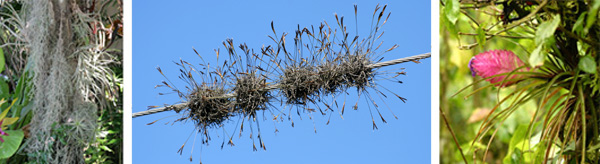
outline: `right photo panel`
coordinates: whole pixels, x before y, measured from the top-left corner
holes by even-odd
[[[542,0],[441,0],[439,7],[440,94],[439,151],[440,163],[600,163],[600,76],[599,69],[600,55],[600,26],[599,19],[600,0],[562,0],[558,1]]]

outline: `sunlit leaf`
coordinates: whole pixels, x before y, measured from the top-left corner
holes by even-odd
[[[460,2],[457,0],[446,0],[445,12],[446,16],[450,22],[450,23],[455,24],[458,19],[458,17],[460,13]]]
[[[544,54],[542,50],[543,49],[543,45],[538,45],[532,52],[529,57],[529,62],[532,67],[543,65],[544,60],[545,56],[545,52]]]
[[[504,163],[523,163],[524,158],[523,157],[522,152],[525,150],[521,150],[522,148],[529,149],[529,140],[527,137],[528,124],[522,124],[517,127],[517,128],[511,138],[509,144],[509,151],[503,160]]]
[[[596,61],[589,55],[582,57],[578,65],[579,69],[580,69],[588,73],[592,73],[590,74],[596,73]]]
[[[560,22],[560,16],[558,15],[554,15],[550,20],[542,22],[538,27],[537,32],[536,30],[535,42],[538,46],[541,45],[543,45],[547,39],[551,38],[554,34]]]
[[[18,149],[24,137],[24,134],[22,130],[7,130],[6,133],[10,135],[1,137],[4,139],[4,142],[0,142],[0,159],[4,159],[12,156]]]
[[[100,146],[100,148],[104,150],[109,152],[113,152],[111,149],[106,146]]]
[[[440,19],[440,23],[441,27],[445,27],[445,28],[447,31],[451,36],[455,36],[457,33],[457,27],[451,22],[449,21],[447,16],[441,16]],[[442,12],[441,10],[440,12]]]

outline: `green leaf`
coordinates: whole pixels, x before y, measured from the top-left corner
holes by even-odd
[[[521,163],[523,162],[519,162],[524,160],[522,153],[525,150],[521,150],[522,148],[529,149],[529,145],[527,135],[528,125],[526,124],[522,124],[518,126],[509,142],[509,151],[506,155],[503,160],[504,163]]]
[[[583,28],[583,23],[586,17],[587,13],[588,12],[583,12],[578,18],[574,25],[573,24],[572,32],[573,32],[579,35],[579,36],[583,36],[587,34],[583,31],[584,27]]]
[[[8,99],[11,95],[9,92],[9,90],[8,81],[3,78],[0,78],[0,98]]]
[[[112,139],[106,144],[109,145],[113,144],[117,142],[119,141],[116,139]]]
[[[596,151],[598,150],[596,149],[600,149],[600,143],[599,143],[597,144],[596,144],[590,147],[587,151],[589,153],[594,153]]]
[[[538,45],[543,45],[546,41],[547,39],[551,38],[554,34],[560,22],[560,16],[558,15],[554,15],[552,18],[552,19],[545,21],[538,26],[536,33],[535,39],[535,43]]]
[[[100,148],[104,150],[109,152],[113,152],[111,149],[106,146],[100,146]]]
[[[478,44],[483,49],[484,44],[485,46],[486,38],[486,33],[484,29],[483,30],[484,25],[480,25],[478,29],[477,30],[477,35],[476,39]]]
[[[587,33],[587,32],[596,21],[598,19],[597,15],[600,9],[600,0],[595,0],[590,8],[587,18],[586,27],[584,28],[584,32]]]
[[[5,142],[0,142],[0,159],[3,159],[11,157],[18,149],[24,137],[24,134],[22,130],[8,130],[4,132],[10,135],[8,136],[2,136]]]
[[[2,111],[2,113],[0,113],[0,120],[4,119],[6,116],[9,110],[8,109],[4,109],[6,110]]]
[[[458,19],[458,17],[460,13],[460,4],[459,0],[446,0],[445,11],[446,16],[450,22],[450,23],[455,24]]]
[[[440,16],[440,25],[444,25],[441,27],[445,27],[445,29],[446,29],[448,34],[452,37],[456,37],[458,32],[457,31],[457,27],[451,22],[449,21],[447,16]],[[445,31],[440,28],[441,31],[439,32],[444,33],[447,32]],[[441,15],[445,15],[447,14],[441,13]],[[443,12],[445,11],[440,11]]]
[[[544,61],[544,53],[542,52],[543,46],[544,45],[538,45],[532,52],[530,55],[528,60],[530,65],[533,67],[543,65]]]
[[[579,69],[580,69],[588,73],[592,74],[596,73],[596,61],[589,55],[588,55],[581,58],[578,65]]]
[[[5,60],[4,53],[2,48],[0,48],[0,72],[4,71],[5,69],[5,63],[6,65]]]
[[[543,162],[545,158],[545,156],[547,145],[547,141],[542,140],[542,141],[538,143],[535,147],[535,153],[534,151],[535,156],[535,160],[532,162],[536,163]]]
[[[0,120],[4,119],[6,116],[11,107],[12,107],[17,100],[16,98],[15,100],[13,100],[11,104],[8,108],[4,109],[5,110],[1,113],[0,114]]]
[[[13,124],[14,123],[18,120],[18,117],[14,118],[6,118],[2,119],[3,121],[1,126],[3,127],[9,125]]]
[[[518,164],[525,163],[524,156],[523,158],[523,153],[520,149],[516,148],[515,148],[513,153],[512,156],[511,160],[512,160],[511,162],[515,164]]]

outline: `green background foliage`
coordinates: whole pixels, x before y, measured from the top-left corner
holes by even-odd
[[[525,14],[514,12],[508,15],[502,15],[506,1],[486,1],[479,4],[456,0],[442,0],[440,7],[440,111],[448,120],[448,125],[453,129],[453,135],[442,117],[440,121],[440,163],[523,163],[560,162],[584,160],[593,163],[598,156],[597,131],[590,127],[596,118],[593,100],[597,100],[598,94],[598,41],[598,16],[599,0],[574,1],[531,1],[533,5],[529,5],[524,1],[519,1],[522,8],[528,11],[533,11],[542,3],[548,3],[534,15],[529,16]],[[469,61],[473,56],[486,51],[496,49],[512,51],[531,68],[535,69],[536,74],[515,85],[503,88],[493,87],[479,76],[473,77],[469,68]],[[562,140],[560,136],[568,136],[586,141],[579,132],[588,128],[587,148],[576,141]],[[553,120],[563,120],[571,125],[579,125],[579,131],[566,128],[556,128]],[[572,12],[564,8],[574,8],[582,3],[589,4],[583,10]],[[553,128],[559,131],[557,138],[548,138],[549,134],[545,132]],[[575,47],[579,53],[569,55],[566,47]],[[566,44],[563,40],[574,40],[578,45]],[[561,112],[574,113],[563,119]],[[561,105],[566,102],[572,102],[577,105]],[[581,119],[582,113],[586,114],[585,119]],[[580,153],[583,148],[588,153]],[[503,17],[509,18],[505,23]]]

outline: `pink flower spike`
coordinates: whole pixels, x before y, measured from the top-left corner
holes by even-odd
[[[525,65],[512,51],[506,50],[492,50],[485,52],[481,53],[475,56],[470,60],[469,65],[473,76],[478,75],[484,78],[487,78],[496,75],[505,73],[509,73],[516,69]],[[501,84],[506,77],[506,74],[501,76],[485,79],[491,83],[495,83],[496,86],[503,87],[509,86],[513,84],[523,77],[522,75],[512,75]],[[522,68],[516,72],[522,72],[529,71],[531,68]]]

